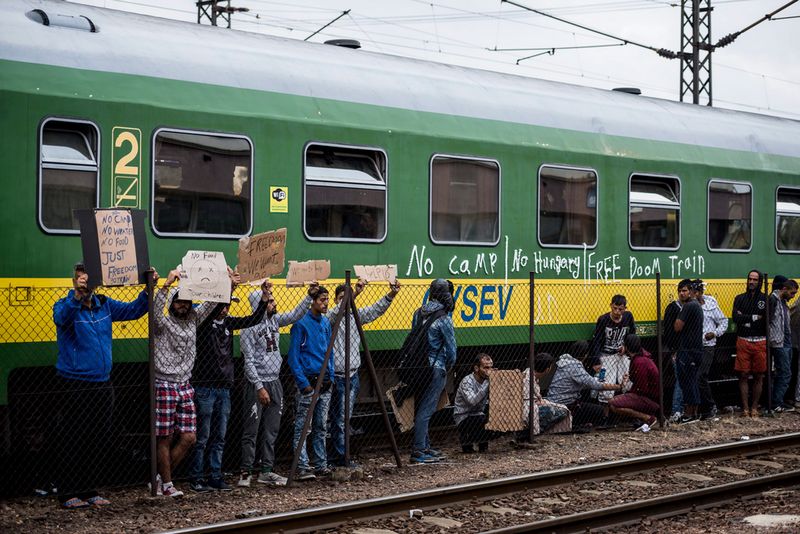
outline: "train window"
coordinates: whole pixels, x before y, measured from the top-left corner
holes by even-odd
[[[335,145],[308,144],[305,151],[304,180],[304,231],[309,240],[322,240],[376,242],[382,241],[386,235],[387,189],[387,160],[385,152],[376,148],[355,147]]]
[[[439,244],[470,244],[493,245],[499,243],[500,227],[500,164],[494,160],[435,155],[431,160],[430,213],[430,236],[433,242]]]
[[[42,228],[49,233],[79,233],[79,225],[73,210],[94,208],[98,205],[99,177],[98,157],[99,153],[99,133],[96,126],[90,122],[58,119],[48,119],[42,123],[40,132],[39,199],[39,221]]]
[[[664,249],[675,250],[680,246],[680,183],[677,177],[656,176],[640,174],[634,174],[630,176],[629,201],[629,245],[635,249]]]
[[[192,132],[162,129],[155,133],[153,145],[153,192],[152,219],[155,233],[162,236],[242,237],[250,232],[252,223],[252,144],[247,137],[225,134]]]
[[[777,191],[776,214],[776,247],[779,252],[800,252],[800,189],[796,188],[778,187]]]
[[[538,238],[541,246],[580,247],[585,246],[594,247],[597,242],[597,175],[594,170],[568,167],[558,167],[543,165],[539,171],[538,214]]]
[[[711,180],[708,187],[708,245],[710,250],[731,251],[749,251],[751,247],[752,217],[752,186],[748,183],[730,182]]]

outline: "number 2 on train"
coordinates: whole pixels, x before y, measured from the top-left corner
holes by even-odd
[[[140,204],[141,155],[140,150],[141,132],[138,128],[114,127],[112,131],[113,143],[112,152],[113,174],[112,195],[112,205],[116,207],[139,208]]]

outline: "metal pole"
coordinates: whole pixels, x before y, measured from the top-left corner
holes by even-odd
[[[661,310],[662,306],[661,297],[661,276],[660,272],[656,272],[656,312],[657,318],[656,323],[657,333],[656,331],[657,347],[657,362],[659,374],[659,425],[663,428],[665,419],[664,408],[664,373],[663,358],[662,319]]]
[[[148,298],[148,335],[149,387],[150,421],[150,426],[149,430],[150,438],[150,484],[151,496],[156,496],[158,491],[157,482],[158,467],[157,460],[156,412],[155,371],[155,339],[154,335],[155,329],[154,313],[163,313],[163,310],[154,310],[154,293],[156,290],[156,282],[154,278],[154,271],[151,269],[146,271]]]
[[[529,442],[533,444],[534,436],[534,409],[536,409],[534,398],[535,384],[534,368],[535,364],[535,350],[534,346],[535,332],[534,328],[535,320],[534,295],[534,289],[535,275],[533,271],[530,271],[529,276],[529,352],[528,359],[529,379],[528,383],[529,389],[529,394],[528,405],[529,411],[528,416],[529,438]]]
[[[693,77],[692,84],[693,104],[699,104],[700,85],[699,80],[700,65],[699,56],[700,56],[699,27],[700,23],[699,18],[699,4],[700,0],[693,0],[692,13],[693,20],[692,21],[692,30],[693,34],[692,39],[692,65]]]
[[[770,319],[772,311],[770,305],[770,297],[768,281],[768,275],[765,271],[764,276],[764,284],[763,284],[766,302],[765,307],[766,312],[765,321],[766,352],[767,362],[766,376],[767,384],[766,392],[767,398],[767,412],[772,413],[772,354],[770,346]],[[758,403],[760,399],[753,399],[751,406]]]
[[[345,270],[345,291],[344,300],[342,304],[345,308],[345,347],[344,390],[344,460],[345,466],[350,466],[350,397],[351,391],[350,372],[350,355],[351,345],[350,341],[351,317],[349,310],[355,307],[354,299],[351,284],[351,270]]]

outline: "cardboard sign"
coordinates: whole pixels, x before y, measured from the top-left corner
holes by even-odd
[[[286,227],[277,230],[244,237],[239,240],[238,261],[237,267],[242,283],[255,282],[259,283],[265,279],[283,272],[285,265]]]
[[[397,277],[397,264],[393,265],[355,265],[354,268],[355,273],[358,278],[362,278],[368,282],[381,281],[388,281],[395,284]]]
[[[489,388],[489,412],[485,429],[505,432],[521,430],[525,427],[520,415],[523,411],[523,374],[518,370],[492,370]]]
[[[179,293],[180,299],[189,300],[196,300],[229,303],[231,294],[231,282],[228,274],[226,261],[222,252],[197,251],[188,251],[183,258],[180,266],[181,276],[179,283]]]
[[[117,209],[89,209],[75,211],[80,225],[83,260],[89,279],[89,286],[93,288],[99,286],[116,286],[137,285],[146,282],[146,270],[150,267],[144,223],[145,212],[141,210]]]
[[[399,383],[386,391],[387,398],[389,399],[392,410],[399,427],[400,432],[406,432],[410,430],[414,427],[415,411],[415,397],[409,397],[405,399],[402,405],[398,407],[395,398],[395,392],[406,384]],[[443,389],[441,394],[437,403],[436,411],[443,409],[449,405],[449,398],[446,389]]]
[[[287,286],[294,286],[301,285],[307,282],[318,280],[326,280],[330,275],[331,268],[329,260],[311,260],[303,262],[293,261],[289,260],[289,268],[286,279]]]

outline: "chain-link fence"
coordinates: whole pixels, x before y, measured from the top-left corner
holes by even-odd
[[[180,480],[178,487],[206,491],[231,485],[284,484],[291,473],[294,480],[328,475],[329,468],[382,458],[386,461],[436,462],[442,454],[501,448],[494,440],[501,436],[522,443],[541,433],[652,425],[653,419],[710,416],[741,404],[740,376],[748,389],[747,406],[752,407],[761,371],[755,348],[745,370],[732,321],[734,300],[747,289],[745,282],[706,280],[702,310],[702,345],[686,348],[675,334],[676,318],[689,331],[698,316],[682,315],[677,280],[590,284],[581,281],[529,280],[483,283],[457,282],[452,293],[427,281],[407,280],[397,288],[383,282],[352,286],[357,317],[338,311],[347,305],[348,292],[329,280],[327,310],[310,297],[308,288],[275,287],[269,294],[249,285],[236,288],[231,305],[182,303],[167,289],[153,292],[152,329],[148,320],[148,295],[141,287],[98,289],[89,308],[68,295],[70,288],[29,288],[26,300],[9,293],[3,327],[6,413],[6,495],[57,489],[60,496],[90,498],[98,487],[147,483],[157,466],[163,483]],[[783,385],[783,363],[765,374],[760,404],[765,409],[794,398],[794,384]],[[334,323],[327,332],[313,317],[315,306]],[[306,455],[294,456],[303,433],[308,433]],[[321,373],[326,351],[330,368]],[[635,332],[642,342],[631,341],[627,335]]]

